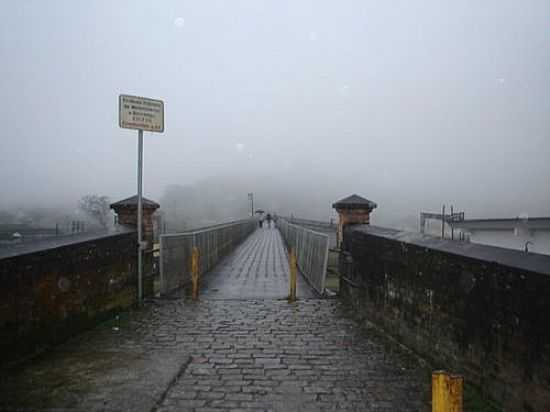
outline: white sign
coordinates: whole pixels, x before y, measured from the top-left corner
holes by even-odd
[[[135,129],[162,133],[164,130],[164,105],[163,101],[141,97],[125,95],[119,95],[119,126],[122,128]]]

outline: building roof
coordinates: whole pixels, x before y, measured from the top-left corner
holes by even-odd
[[[28,224],[0,224],[0,239],[11,239],[14,233],[18,233],[23,236],[49,235],[56,235],[56,228],[50,228],[34,227]]]
[[[111,204],[110,206],[112,209],[116,208],[133,207],[137,207],[138,200],[138,196],[135,195],[130,197]],[[156,209],[161,206],[157,203],[142,196],[142,207],[145,209]]]
[[[527,218],[517,217],[515,218],[504,218],[498,219],[494,218],[488,219],[467,219],[454,224],[455,227],[466,229],[483,230],[512,230],[518,226],[522,226],[530,230],[539,229],[550,229],[550,217],[535,217]]]
[[[355,194],[352,195],[347,197],[336,202],[332,206],[333,208],[338,209],[375,209],[378,205],[372,201]]]

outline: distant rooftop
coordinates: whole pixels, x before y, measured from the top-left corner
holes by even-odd
[[[49,228],[35,227],[28,224],[0,224],[0,239],[11,239],[14,233],[18,233],[23,236],[51,235],[56,235],[56,228]]]
[[[550,229],[550,217],[517,217],[513,218],[499,218],[477,219],[465,219],[465,220],[454,224],[457,228],[470,229],[486,230],[489,229],[514,229],[517,225],[522,225],[530,229]]]
[[[135,195],[130,197],[111,204],[110,207],[113,208],[133,207],[137,206],[138,201],[138,197],[139,196]],[[157,209],[161,206],[152,200],[142,197],[142,204],[143,208]]]
[[[352,195],[338,201],[331,206],[336,209],[342,208],[349,209],[375,209],[378,205],[372,201],[355,194]]]

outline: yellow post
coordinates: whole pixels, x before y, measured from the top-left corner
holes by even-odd
[[[192,252],[191,272],[192,278],[192,296],[193,300],[198,300],[199,292],[199,251],[197,247],[193,247]]]
[[[450,394],[451,412],[463,412],[463,401],[464,379],[462,376],[456,375],[451,375],[450,380],[450,387],[449,385]]]
[[[462,376],[452,375],[444,371],[436,371],[432,373],[432,412],[463,412],[463,390],[464,380]]]
[[[297,273],[297,262],[295,253],[293,248],[291,250],[289,256],[290,278],[289,296],[288,299],[289,303],[296,302],[296,295]]]

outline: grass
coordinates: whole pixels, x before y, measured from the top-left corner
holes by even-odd
[[[464,394],[464,411],[481,412],[500,412],[503,410],[502,406],[495,402],[491,400],[484,397],[479,388],[466,382],[465,381]]]

